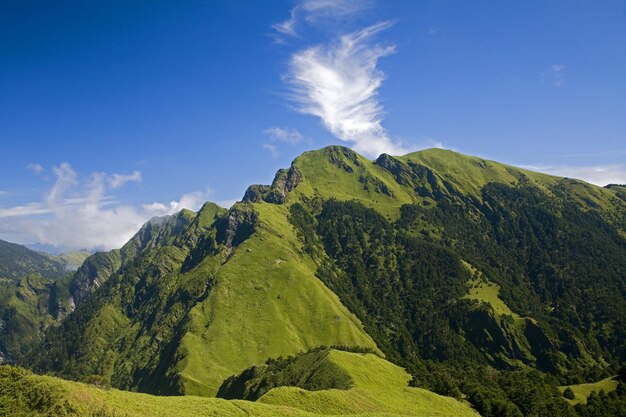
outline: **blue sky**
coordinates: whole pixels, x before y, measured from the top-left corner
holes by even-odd
[[[396,154],[436,146],[597,183],[626,182],[626,1],[385,1],[363,0],[241,1],[225,0],[168,2],[162,1],[48,2],[0,1],[0,238],[26,244],[38,243],[58,248],[108,249],[121,245],[146,219],[212,200],[227,206],[240,197],[250,183],[270,183],[277,168],[286,167],[301,151],[341,143],[374,159],[381,151]]]

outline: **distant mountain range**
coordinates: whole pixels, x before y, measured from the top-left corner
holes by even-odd
[[[597,187],[579,180],[551,176],[445,150],[431,149],[397,157],[383,154],[373,162],[344,147],[334,146],[301,154],[288,169],[278,171],[271,185],[251,185],[241,201],[228,210],[207,202],[197,213],[187,210],[148,222],[122,249],[91,255],[74,274],[62,280],[46,281],[44,273],[24,267],[46,259],[22,250],[2,270],[16,269],[10,279],[36,272],[13,285],[10,298],[0,298],[5,317],[0,347],[10,360],[40,372],[156,395],[186,395],[213,396],[291,406],[304,412],[365,412],[368,408],[354,408],[362,399],[387,395],[385,377],[395,364],[404,367],[411,377],[394,377],[399,389],[406,383],[460,399],[438,414],[427,414],[441,397],[426,398],[422,404],[424,415],[472,415],[464,400],[484,416],[594,416],[582,405],[575,411],[556,387],[600,380],[617,373],[626,361],[626,190],[623,186]],[[24,321],[5,314],[15,296],[22,302]],[[363,357],[380,364],[380,382],[374,374],[364,375]],[[599,400],[608,409],[624,399],[607,394]],[[372,411],[396,415],[398,409],[382,402]],[[330,389],[346,391],[342,399],[322,393]],[[420,415],[420,408],[408,408],[407,415]],[[16,337],[25,329],[36,338]],[[313,406],[319,403],[335,404],[327,409]],[[137,416],[124,407],[115,410]],[[10,379],[33,378],[11,374]]]

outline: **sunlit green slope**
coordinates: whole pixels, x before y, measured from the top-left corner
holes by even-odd
[[[302,154],[289,169],[279,170],[272,185],[251,185],[242,201],[227,211],[208,203],[197,213],[187,211],[144,227],[123,249],[101,256],[108,260],[76,274],[73,281],[89,283],[84,300],[58,329],[52,330],[33,361],[37,369],[76,379],[94,374],[109,378],[114,386],[151,393],[215,395],[223,380],[271,357],[292,355],[324,344],[370,348],[408,368],[416,384],[452,395],[464,395],[485,403],[485,393],[505,396],[493,378],[484,383],[481,372],[539,369],[566,383],[569,379],[590,380],[614,369],[625,358],[626,306],[623,283],[626,266],[626,205],[619,187],[601,188],[577,180],[548,176],[444,150],[427,150],[396,158],[384,154],[372,162],[345,148],[335,146]],[[511,409],[523,410],[522,404],[504,404]],[[101,273],[107,261],[111,272]]]
[[[323,349],[292,358],[271,362],[267,365],[253,368],[234,378],[229,379],[219,391],[226,398],[237,398],[256,399],[261,403],[277,405],[287,405],[313,413],[326,414],[378,413],[389,413],[394,415],[437,416],[477,416],[478,414],[461,401],[438,395],[426,390],[406,386],[411,378],[405,370],[371,353],[353,353],[331,349]]]
[[[38,369],[51,371],[77,379],[93,374],[104,375],[116,386],[156,393],[180,393],[213,396],[225,378],[267,358],[298,353],[320,345],[338,345],[376,347],[359,322],[340,302],[337,296],[315,277],[315,264],[303,251],[294,230],[287,220],[288,212],[284,206],[260,203],[237,205],[228,213],[208,203],[198,214],[183,213],[159,226],[162,230],[142,245],[140,253],[115,273],[65,321],[60,329],[51,332],[35,362]]]
[[[18,368],[0,366],[0,415],[29,415],[130,416],[229,416],[308,416],[331,415],[452,417],[479,416],[467,405],[454,399],[440,396],[425,390],[407,387],[409,376],[404,370],[372,354],[359,354],[326,349],[295,358],[293,376],[302,378],[306,375],[318,374],[318,385],[313,392],[300,388],[281,386],[272,389],[257,401],[231,400],[191,396],[163,397],[134,393],[43,376],[37,376]],[[330,390],[328,380],[334,378],[343,378],[348,384]]]

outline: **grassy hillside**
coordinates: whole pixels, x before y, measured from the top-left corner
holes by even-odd
[[[406,386],[411,377],[401,368],[371,353],[354,353],[332,349],[323,349],[290,358],[270,362],[266,365],[249,369],[239,376],[226,381],[219,393],[230,398],[257,398],[260,403],[279,405],[286,405],[317,414],[389,413],[397,415],[442,416],[450,415],[459,416],[477,416],[478,414],[465,404],[452,398],[440,396],[425,390]]]
[[[464,370],[500,369],[507,372],[519,368],[518,378],[526,378],[528,366],[552,374],[562,381],[597,378],[626,360],[625,341],[626,335],[626,295],[624,291],[626,248],[626,205],[617,188],[600,188],[578,180],[549,176],[443,150],[432,149],[396,158],[383,155],[373,162],[364,160],[348,150],[332,147],[304,154],[293,163],[302,180],[284,200],[306,249],[318,262],[317,274],[364,323],[366,329],[389,358],[410,368],[419,385],[458,396],[458,389],[480,402],[471,385],[485,376],[467,374]],[[545,381],[551,387],[549,397],[537,401],[554,402],[567,415],[553,382]],[[495,388],[490,393],[518,401],[514,390]],[[528,398],[515,406],[524,414],[533,412],[526,405]],[[488,416],[503,413],[485,406]]]
[[[224,379],[254,364],[261,364],[269,357],[294,354],[321,345],[363,346],[376,349],[374,342],[364,331],[358,319],[343,306],[336,295],[315,277],[315,264],[302,250],[294,230],[287,220],[288,210],[284,206],[261,203],[255,205],[239,204],[227,213],[208,204],[197,214],[185,213],[163,225],[164,229],[147,239],[135,238],[121,250],[123,260],[121,267],[58,328],[50,333],[36,361],[38,369],[52,371],[78,380],[92,374],[102,375],[118,387],[133,388],[152,393],[181,393],[199,395],[214,395]],[[129,247],[138,249],[135,257],[124,256]]]
[[[214,395],[224,379],[273,357],[297,354],[324,344],[368,348],[407,368],[413,377],[412,384],[470,400],[486,415],[537,415],[568,416],[571,410],[558,392],[557,385],[604,377],[626,359],[626,296],[623,285],[626,268],[626,203],[617,187],[599,188],[581,181],[544,175],[448,151],[428,150],[396,158],[384,155],[371,162],[350,150],[337,146],[304,153],[289,168],[278,172],[272,184],[250,186],[242,200],[227,212],[208,203],[197,213],[184,211],[170,218],[148,223],[122,250],[91,257],[72,279],[84,295],[75,312],[57,329],[51,330],[34,361],[38,369],[77,379],[99,374],[117,387],[162,394]]]
[[[618,386],[618,381],[616,377],[612,376],[596,382],[570,385],[558,387],[560,391],[563,392],[568,388],[574,393],[574,398],[567,400],[572,404],[585,404],[592,391],[597,393],[601,391],[608,393],[616,390]]]
[[[469,406],[450,398],[442,397],[427,391],[406,386],[409,376],[401,369],[372,354],[364,355],[332,350],[323,352],[323,357],[313,365],[317,369],[329,365],[351,380],[350,386],[343,389],[322,389],[312,392],[297,388],[282,387],[271,390],[257,402],[188,396],[178,397],[160,397],[123,391],[44,376],[38,376],[19,368],[5,366],[0,368],[0,415],[24,416],[43,415],[120,416],[138,417],[201,416],[309,416],[326,415],[451,417],[478,416]],[[300,368],[306,373],[311,372],[306,366]]]

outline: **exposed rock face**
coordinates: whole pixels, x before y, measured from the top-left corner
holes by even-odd
[[[70,287],[71,300],[69,305],[72,311],[75,306],[81,303],[92,291],[100,286],[113,274],[120,268],[122,261],[119,250],[115,250],[110,252],[100,252],[90,256],[78,270],[71,282]]]
[[[302,175],[296,167],[293,166],[288,169],[280,169],[277,173],[273,181],[271,186],[263,185],[251,185],[246,191],[243,198],[243,202],[248,203],[253,203],[263,201],[274,204],[282,204],[290,191],[291,191],[302,181]]]
[[[254,233],[255,225],[257,219],[254,210],[246,210],[239,207],[230,210],[224,225],[218,228],[218,241],[224,244],[226,251],[226,257],[230,256],[234,248]]]
[[[263,197],[271,190],[271,187],[267,185],[256,184],[248,187],[245,193],[242,201],[248,203],[254,203],[263,201]]]

